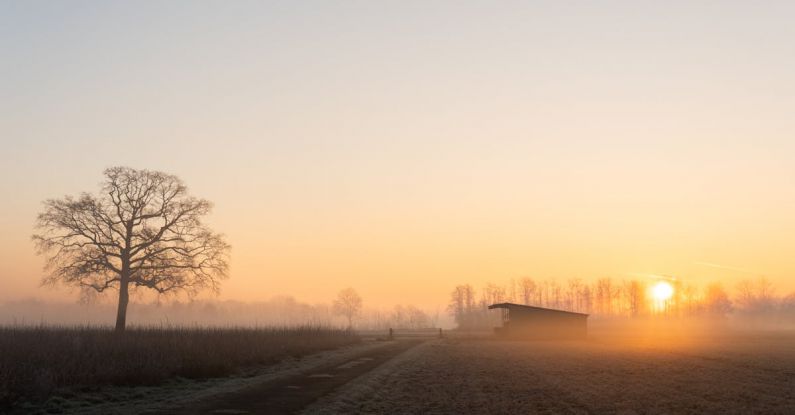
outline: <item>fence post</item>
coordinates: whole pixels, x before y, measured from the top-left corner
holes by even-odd
[[[439,328],[439,337],[440,339],[443,338],[442,332],[442,328]]]
[[[393,340],[393,329],[391,328],[389,328],[389,340]]]

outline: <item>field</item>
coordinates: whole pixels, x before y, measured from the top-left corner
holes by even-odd
[[[242,369],[268,365],[293,357],[297,357],[358,342],[358,338],[350,332],[312,327],[254,329],[250,328],[134,328],[120,334],[100,328],[0,327],[0,414],[14,404],[18,406],[26,401],[34,402],[44,400],[53,395],[71,395],[108,386],[130,386],[155,385],[174,378],[202,379],[225,376],[237,373]]]
[[[5,330],[3,345],[17,355],[2,354],[4,381],[15,379],[17,385],[38,385],[38,393],[45,393],[38,380],[21,382],[4,369],[10,367],[21,374],[46,373],[49,379],[85,385],[115,384],[123,386],[78,389],[49,386],[55,394],[45,405],[18,407],[10,413],[163,414],[272,413],[337,414],[515,414],[790,414],[795,413],[795,333],[791,330],[742,330],[701,326],[642,322],[632,326],[595,324],[586,341],[532,341],[500,340],[487,333],[444,332],[446,336],[358,339],[348,333],[310,329],[278,331],[233,330],[131,331],[123,344],[106,331]],[[24,340],[31,350],[9,349],[11,335]],[[160,381],[174,376],[215,377],[199,381]],[[35,358],[37,370],[19,364],[22,355]],[[141,382],[160,382],[160,386],[140,388]]]
[[[689,330],[631,335],[610,331],[594,334],[590,340],[583,342],[505,341],[486,338],[454,338],[424,343],[306,408],[305,413],[315,414],[338,413],[387,413],[424,414],[478,413],[509,414],[515,413],[570,414],[612,413],[633,414],[701,414],[790,414],[795,413],[795,333],[767,332],[701,332]]]

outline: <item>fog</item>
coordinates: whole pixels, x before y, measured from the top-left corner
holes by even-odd
[[[346,319],[336,314],[329,303],[306,303],[287,296],[279,296],[261,302],[221,301],[205,299],[192,301],[176,300],[160,303],[156,301],[131,303],[129,309],[129,322],[135,326],[246,326],[254,327],[275,326],[301,326],[305,325],[343,327],[347,325]],[[113,326],[116,314],[116,305],[109,301],[89,303],[44,301],[36,299],[0,302],[0,325],[82,325]],[[354,321],[354,328],[361,329],[409,328],[443,327],[449,328],[453,327],[452,319],[438,310],[424,310],[412,305],[399,305],[391,308],[365,307]]]

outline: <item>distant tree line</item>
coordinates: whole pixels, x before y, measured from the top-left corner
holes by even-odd
[[[425,311],[413,305],[396,305],[390,312],[377,309],[364,310],[362,298],[353,288],[347,288],[339,292],[332,305],[332,310],[334,314],[345,318],[349,329],[377,330],[382,329],[408,329],[435,328],[438,324],[438,315],[433,316]]]
[[[574,278],[563,282],[555,280],[538,280],[527,278],[513,279],[504,284],[487,283],[479,290],[468,284],[458,285],[452,291],[447,309],[459,328],[468,329],[491,327],[499,322],[499,314],[488,311],[488,305],[506,302],[585,313],[600,317],[626,317],[665,316],[674,317],[697,316],[723,318],[730,314],[746,317],[760,317],[782,319],[795,321],[795,293],[778,297],[772,283],[764,278],[740,281],[731,294],[721,283],[711,283],[702,288],[674,279],[663,280],[674,288],[671,297],[665,300],[655,298],[650,288],[659,281],[621,280],[602,278],[589,282]]]
[[[387,311],[381,310],[371,310],[367,312],[361,322],[361,328],[375,330],[392,328],[395,329],[413,329],[434,328],[438,327],[439,321],[438,313],[430,313],[412,305],[396,305],[392,309]]]
[[[355,311],[350,322],[346,313],[350,308],[338,306],[340,295],[333,302],[307,303],[288,296],[277,296],[266,300],[251,302],[228,300],[220,301],[213,298],[180,300],[156,297],[152,299],[138,298],[129,305],[133,316],[131,322],[137,326],[151,326],[164,327],[181,326],[240,327],[284,327],[303,326],[347,328],[350,324],[356,330],[413,329],[439,327],[439,313],[422,309],[413,305],[397,305],[389,309],[373,308],[356,308],[355,296],[352,302]],[[56,325],[79,325],[102,326],[112,325],[115,306],[98,296],[91,302],[79,304],[74,302],[61,303],[32,300],[0,302],[0,325],[20,325],[25,326],[45,324]],[[350,293],[346,293],[342,298],[348,298]]]

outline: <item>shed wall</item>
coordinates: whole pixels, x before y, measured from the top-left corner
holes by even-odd
[[[510,309],[508,321],[499,332],[510,337],[541,339],[584,339],[587,334],[587,316],[581,315],[560,313],[551,311],[535,310]]]

